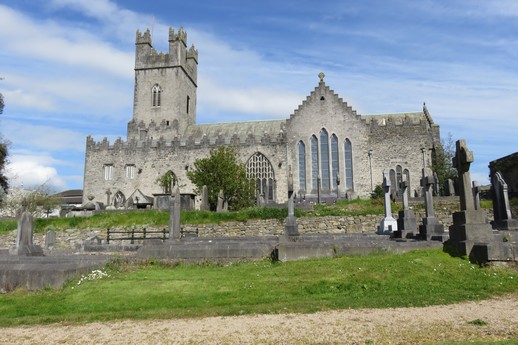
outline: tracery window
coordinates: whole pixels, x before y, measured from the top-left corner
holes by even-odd
[[[329,147],[328,132],[323,128],[320,133],[320,144],[321,166],[321,177],[322,189],[329,192],[330,186],[330,178],[329,171],[330,173],[329,160]]]
[[[347,138],[344,143],[344,147],[345,169],[345,186],[347,190],[352,190],[353,188],[353,172],[352,151],[352,146],[351,141]]]
[[[339,164],[338,143],[338,139],[337,137],[334,133],[331,137],[331,156],[332,168],[331,166],[332,172],[332,183],[333,189],[337,189],[337,185],[336,182],[339,171]]]
[[[124,195],[121,191],[118,191],[115,195],[113,199],[113,205],[117,208],[119,208],[124,207],[124,206],[126,199]]]
[[[311,138],[311,155],[312,177],[312,188],[316,191],[318,187],[318,182],[317,178],[319,173],[318,162],[318,140],[314,134]]]
[[[256,184],[256,190],[259,194],[264,196],[265,200],[270,201],[275,199],[275,180],[273,167],[269,160],[260,152],[255,152],[249,159],[246,164],[246,174],[248,179],[255,180]]]
[[[160,107],[161,105],[161,93],[162,91],[159,85],[157,84],[155,84],[152,89],[152,107]]]
[[[305,191],[306,189],[306,160],[305,153],[306,155],[305,145],[303,141],[299,141],[298,145],[299,169],[299,186],[300,190]]]

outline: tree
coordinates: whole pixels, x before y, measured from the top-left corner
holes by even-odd
[[[162,189],[164,194],[171,194],[172,190],[172,187],[176,185],[176,177],[172,171],[168,171],[161,176],[157,178],[156,182]]]
[[[36,217],[43,217],[45,214],[47,217],[62,203],[59,197],[55,195],[51,195],[48,191],[45,190],[45,186],[41,186],[38,190],[26,191],[21,190],[17,193],[12,194],[8,196],[2,206],[3,212],[6,216],[15,217],[18,210],[24,205],[28,211],[32,213]]]
[[[216,209],[219,190],[223,190],[224,196],[224,201],[228,202],[229,208],[235,210],[252,206],[255,193],[255,187],[253,181],[247,179],[245,165],[239,162],[235,148],[231,147],[220,147],[211,150],[208,158],[197,159],[194,164],[194,169],[187,172],[187,176],[197,188],[199,194],[205,184],[207,186],[210,206],[212,210]]]
[[[442,139],[439,147],[436,147],[432,156],[432,170],[437,174],[439,181],[440,194],[444,196],[444,182],[448,179],[455,179],[457,176],[457,171],[453,165],[452,159],[455,155],[455,144],[451,133],[448,133],[448,136],[446,140]]]

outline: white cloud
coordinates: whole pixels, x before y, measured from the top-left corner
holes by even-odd
[[[57,170],[53,167],[43,165],[33,161],[28,160],[24,160],[20,157],[14,162],[8,164],[6,170],[6,176],[8,177],[10,186],[16,188],[24,188],[29,189],[44,186],[52,190],[61,190],[66,189],[67,184],[65,182],[58,174]]]

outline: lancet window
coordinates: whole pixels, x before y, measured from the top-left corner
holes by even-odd
[[[319,158],[318,151],[318,140],[314,134],[311,138],[311,155],[312,177],[312,188],[316,191],[318,187],[318,182],[317,178],[319,173],[318,162]]]
[[[303,141],[299,141],[298,146],[298,156],[299,160],[298,164],[299,168],[299,188],[302,192],[306,190],[306,156],[305,158],[306,152],[305,145]]]
[[[352,190],[353,188],[353,171],[352,150],[352,145],[350,140],[346,139],[344,143],[344,147],[345,169],[345,186],[347,190]]]
[[[152,89],[152,107],[160,107],[161,105],[161,91],[162,93],[161,87],[157,84],[155,84]]]

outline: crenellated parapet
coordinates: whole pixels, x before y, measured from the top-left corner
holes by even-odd
[[[136,37],[136,51],[135,70],[143,70],[157,68],[166,68],[171,67],[182,68],[196,85],[197,81],[198,50],[193,45],[187,50],[187,34],[181,26],[176,32],[173,28],[169,29],[169,52],[157,52],[152,45],[152,38],[149,29],[142,33],[137,30]]]

